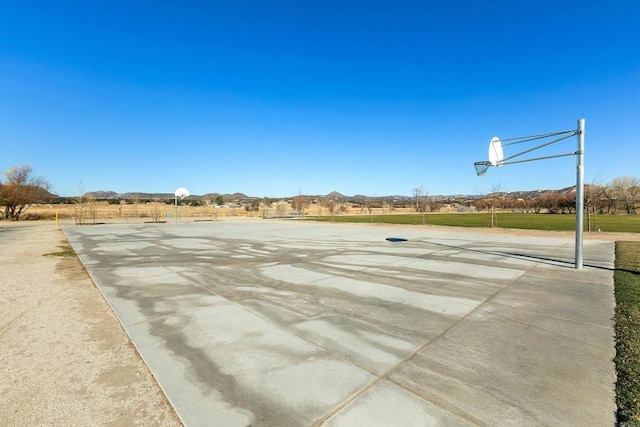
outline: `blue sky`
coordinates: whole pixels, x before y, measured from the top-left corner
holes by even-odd
[[[483,194],[498,186],[507,191],[561,188],[575,184],[575,157],[569,157],[490,169],[484,177],[476,177],[472,162],[486,159],[488,143],[494,135],[503,138],[575,129],[578,118],[586,118],[585,182],[606,183],[617,176],[640,176],[640,3],[636,1],[348,1],[90,1],[0,1],[0,169],[25,162],[52,184],[53,193],[71,197],[83,191],[170,192],[184,186],[193,194],[242,192],[254,196],[342,193],[376,196],[411,193],[416,186],[431,194]],[[574,137],[535,154],[545,155],[575,151]]]

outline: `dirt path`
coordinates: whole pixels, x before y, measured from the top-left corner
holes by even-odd
[[[142,361],[113,313],[75,256],[43,256],[49,253],[60,252],[66,241],[63,233],[48,223],[0,223],[0,234],[0,329],[0,424],[5,426],[44,425],[142,425],[179,426],[180,422],[146,366]]]

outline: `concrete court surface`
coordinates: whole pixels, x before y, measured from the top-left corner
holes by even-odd
[[[613,242],[584,241],[585,269],[573,269],[574,239],[435,231],[428,228],[267,221],[67,227],[65,233],[97,285],[107,299],[184,423],[189,426],[312,426],[545,425],[615,425],[613,309]],[[387,242],[386,237],[405,238],[405,242]]]

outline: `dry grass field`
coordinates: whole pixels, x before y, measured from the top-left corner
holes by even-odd
[[[129,219],[152,221],[169,221],[175,219],[176,211],[176,206],[158,202],[117,204],[110,204],[105,201],[86,204],[56,204],[50,205],[44,204],[31,206],[24,214],[24,219],[30,220],[45,219],[55,219],[57,214],[59,219],[75,219],[77,223],[89,223],[107,220],[114,220],[125,221]],[[289,203],[275,204],[269,208],[262,207],[257,211],[249,211],[240,207],[229,207],[195,206],[182,205],[178,207],[178,216],[186,218],[200,218],[204,220],[217,220],[229,217],[279,217],[290,216],[295,212]],[[387,208],[372,209],[372,214],[376,215],[385,214],[404,214],[413,212],[412,208],[395,208],[391,210]],[[305,216],[329,215],[328,209],[315,203],[305,210]],[[347,207],[339,213],[349,215],[365,213],[362,208]]]

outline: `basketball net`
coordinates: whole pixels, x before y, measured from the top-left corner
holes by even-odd
[[[484,175],[489,167],[492,166],[491,162],[487,161],[481,161],[480,162],[476,162],[475,161],[474,166],[478,177]]]

